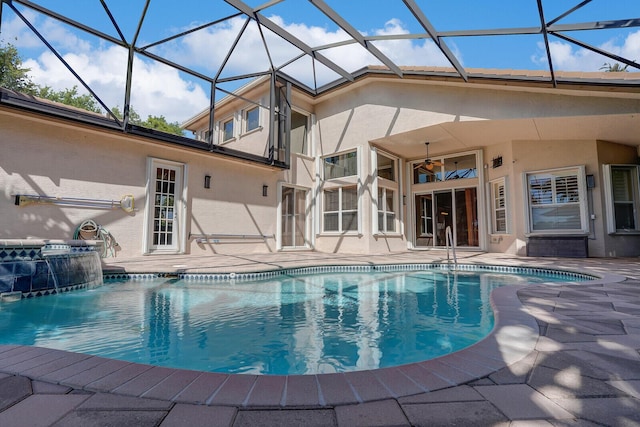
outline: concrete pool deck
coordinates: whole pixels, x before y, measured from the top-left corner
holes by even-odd
[[[595,274],[603,278],[592,282],[498,288],[491,296],[496,313],[496,326],[490,336],[467,349],[430,361],[398,367],[351,373],[293,376],[227,375],[154,367],[47,349],[24,346],[0,345],[0,426],[91,426],[96,425],[175,426],[268,426],[301,425],[309,426],[512,425],[640,425],[640,259],[577,259],[525,258],[505,255],[458,252],[458,262],[551,268]],[[365,256],[303,252],[269,254],[217,255],[203,257],[151,256],[132,259],[105,258],[105,271],[189,273],[262,271],[299,266],[441,262],[446,256],[446,252],[430,251]]]

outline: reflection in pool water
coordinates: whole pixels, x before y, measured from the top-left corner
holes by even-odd
[[[493,316],[489,302],[490,291],[496,287],[509,284],[568,280],[561,276],[545,275],[499,274],[487,272],[455,272],[423,270],[416,271],[316,274],[240,283],[226,282],[198,282],[173,279],[159,279],[111,283],[98,288],[4,304],[0,308],[0,343],[42,346],[161,366],[231,373],[278,374],[310,374],[372,369],[422,361],[462,349],[482,339],[493,328]]]

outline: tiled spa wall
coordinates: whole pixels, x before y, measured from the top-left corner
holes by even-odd
[[[1,299],[41,296],[102,284],[102,273],[99,249],[95,243],[82,240],[64,241],[56,242],[36,240],[0,240],[0,295]]]

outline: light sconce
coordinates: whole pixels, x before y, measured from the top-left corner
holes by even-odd
[[[211,184],[211,176],[209,175],[205,175],[204,180],[204,187],[205,189],[209,189]]]
[[[502,166],[502,156],[499,156],[492,159],[492,168],[494,168],[494,169],[499,167]]]
[[[267,197],[268,195],[268,185],[263,185],[262,188],[262,193],[263,197]]]

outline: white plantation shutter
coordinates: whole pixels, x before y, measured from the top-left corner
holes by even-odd
[[[528,176],[528,193],[530,212],[530,231],[535,232],[542,232],[557,231],[561,232],[576,231],[585,231],[584,204],[584,196],[581,184],[582,178],[581,168],[570,170],[552,171],[535,173]]]
[[[493,216],[492,233],[499,234],[507,233],[506,197],[506,182],[504,178],[502,178],[492,183],[492,198]]]

